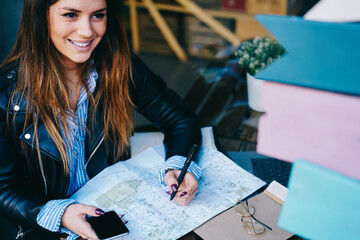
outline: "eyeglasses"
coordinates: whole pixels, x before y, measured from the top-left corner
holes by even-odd
[[[235,211],[241,216],[241,222],[242,220],[244,230],[249,233],[253,235],[263,234],[261,233],[265,232],[265,228],[269,228],[267,229],[272,230],[271,228],[254,217],[255,209],[252,205],[248,204],[248,200],[244,201],[238,200],[234,207]]]

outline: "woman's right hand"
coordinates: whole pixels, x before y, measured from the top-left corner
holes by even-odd
[[[62,217],[61,221],[61,225],[75,233],[84,239],[88,239],[97,240],[97,236],[93,230],[90,225],[86,220],[86,215],[93,216],[100,216],[104,214],[104,211],[96,207],[88,205],[82,204],[70,204],[66,209]]]

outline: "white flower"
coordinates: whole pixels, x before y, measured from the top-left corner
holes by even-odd
[[[283,54],[284,50],[278,42],[274,40],[269,37],[264,37],[260,38],[256,37],[251,41],[243,42],[240,49],[234,54],[239,58],[238,62],[241,66],[252,74],[254,74],[259,70],[265,67],[273,62]]]

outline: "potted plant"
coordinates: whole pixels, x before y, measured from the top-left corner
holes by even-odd
[[[248,93],[248,102],[250,107],[256,111],[263,112],[263,109],[260,104],[261,95],[261,91],[263,80],[256,79],[254,76],[257,72],[263,69],[267,66],[272,63],[282,55],[285,53],[285,49],[281,46],[279,42],[269,36],[265,36],[261,38],[257,37],[250,41],[243,42],[240,47],[235,53],[236,56],[239,57],[238,63],[246,72],[247,83]]]

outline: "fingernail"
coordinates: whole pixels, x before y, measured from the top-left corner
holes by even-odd
[[[95,211],[96,214],[99,215],[103,215],[105,212],[101,209],[97,208]]]
[[[128,223],[127,219],[126,221],[125,219],[124,224]]]
[[[180,196],[181,197],[185,196],[187,193],[186,191],[185,191],[181,193]]]
[[[177,184],[173,184],[171,187],[171,188],[173,191],[177,191],[177,187],[178,188]]]
[[[169,195],[171,195],[170,191],[165,192]]]

